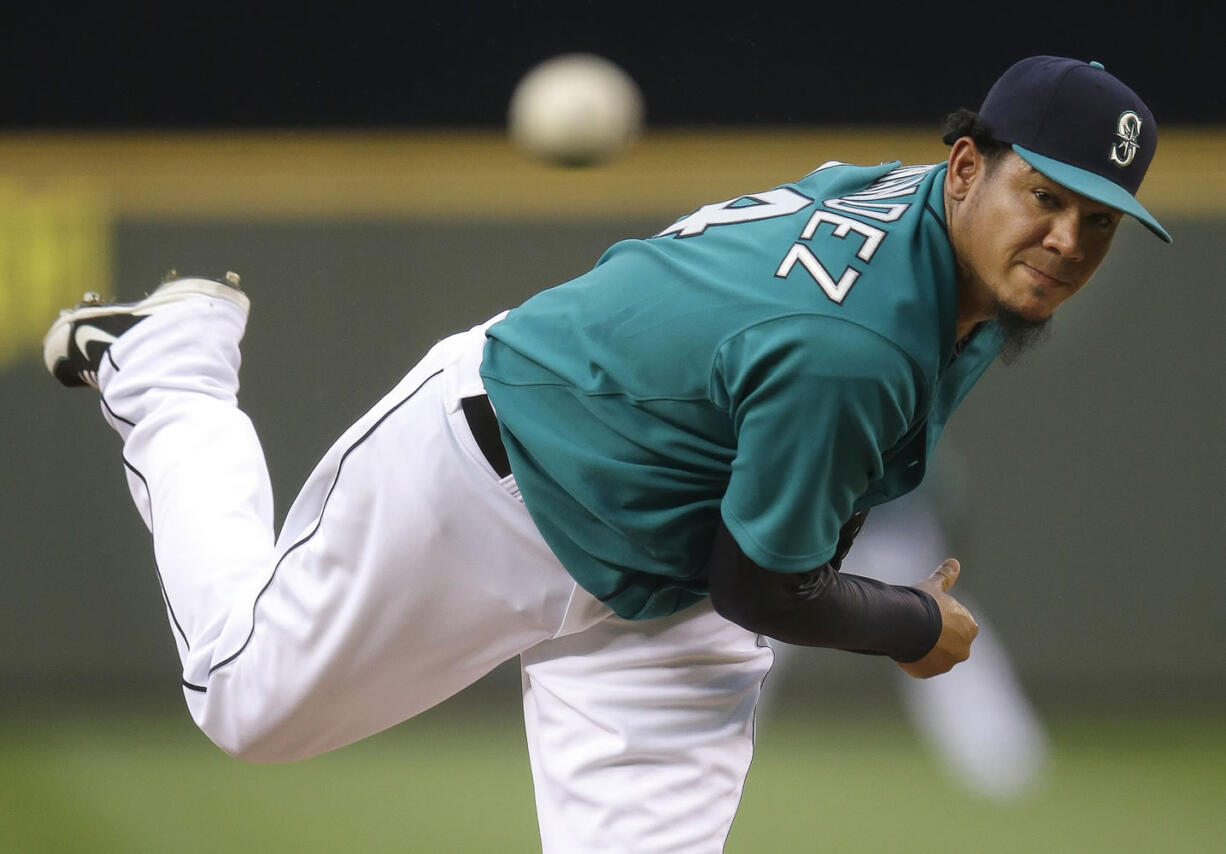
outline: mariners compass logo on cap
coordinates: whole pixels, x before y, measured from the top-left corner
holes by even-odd
[[[1040,172],[1069,189],[1131,215],[1166,242],[1172,241],[1169,234],[1134,197],[1156,150],[1157,126],[1150,111],[1136,93],[1105,70],[1101,63],[1049,56],[1034,56],[1015,63],[993,84],[978,113],[997,140],[1011,145],[1015,153]]]
[[[1139,146],[1140,131],[1142,124],[1141,118],[1134,112],[1130,110],[1120,114],[1116,134],[1120,140],[1111,148],[1110,159],[1117,165],[1123,167],[1127,166],[1133,161]]]

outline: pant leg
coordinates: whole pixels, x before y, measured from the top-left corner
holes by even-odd
[[[773,658],[769,647],[757,636],[723,619],[705,602],[670,618],[636,622],[611,617],[580,633],[538,644],[521,655],[526,726],[543,846],[548,854],[600,852],[721,852],[737,808],[752,754],[754,712],[761,685]]]
[[[481,388],[477,372],[484,335],[479,328],[443,341],[384,398],[341,437],[312,473],[274,544],[267,470],[254,429],[236,405],[238,346],[246,319],[236,306],[195,298],[145,319],[111,348],[114,361],[100,376],[107,419],[120,431],[134,500],[153,534],[156,561],[181,659],[186,701],[197,724],[224,750],[254,760],[294,759],[322,752],[389,727],[441,701],[524,649],[559,632],[569,609],[590,604],[544,544],[510,483],[502,483],[480,455],[460,411],[459,396]]]

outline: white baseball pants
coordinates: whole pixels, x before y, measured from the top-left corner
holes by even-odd
[[[185,700],[197,725],[230,754],[257,761],[297,760],[347,744],[405,720],[454,694],[512,656],[521,655],[526,728],[545,852],[720,852],[736,809],[752,752],[753,714],[772,653],[758,637],[724,620],[705,604],[660,621],[623,621],[575,584],[538,534],[510,476],[501,481],[476,447],[459,402],[483,391],[478,372],[485,326],[443,340],[385,397],[339,438],[309,478],[275,538],[268,471],[254,429],[235,401],[245,312],[228,302],[197,296],[150,316],[113,344],[100,376],[104,415],[124,440],[124,463],[133,500],[153,535],[157,571],[182,664]]]

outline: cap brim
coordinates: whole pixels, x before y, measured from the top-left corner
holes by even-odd
[[[1037,153],[1015,144],[1011,147],[1020,157],[1036,169],[1063,186],[1089,198],[1110,206],[1134,217],[1165,242],[1172,243],[1172,237],[1143,206],[1124,188],[1108,179],[1096,174]]]

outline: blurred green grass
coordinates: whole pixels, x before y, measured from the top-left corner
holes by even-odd
[[[292,765],[252,766],[225,757],[196,731],[184,712],[171,715],[104,712],[93,718],[54,714],[0,719],[0,851],[27,854],[46,852],[331,852],[335,851],[528,852],[539,849],[521,722],[513,715],[482,715],[445,705],[405,725],[332,754]],[[761,730],[747,790],[727,847],[728,852],[1009,852],[1217,852],[1226,847],[1226,716],[1106,718],[1088,715],[1052,720],[1053,756],[1044,785],[1018,800],[997,802],[979,799],[952,784],[903,721],[821,712],[808,721],[795,717],[768,720]]]

